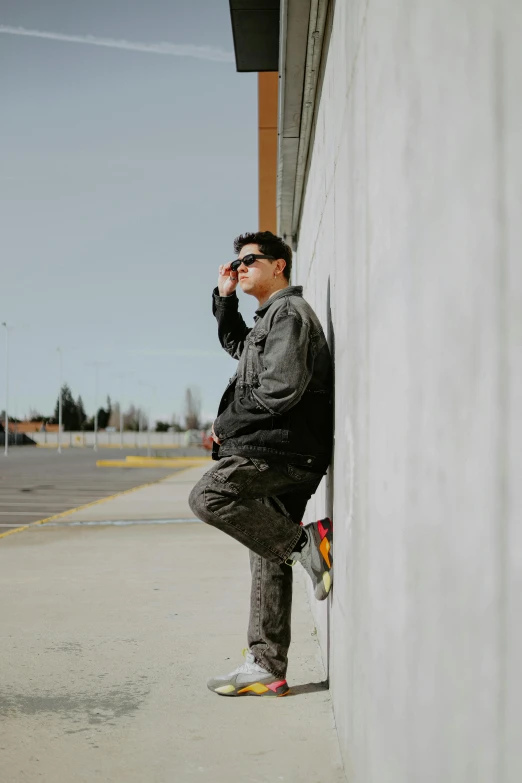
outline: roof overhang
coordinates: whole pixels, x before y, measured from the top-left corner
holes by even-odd
[[[328,4],[328,0],[281,0],[280,33],[280,50],[279,57],[280,69],[278,161],[277,198],[278,233],[296,248],[311,133],[315,109],[317,87]]]
[[[237,72],[247,72],[278,71],[279,45],[280,0],[230,0],[230,8]]]

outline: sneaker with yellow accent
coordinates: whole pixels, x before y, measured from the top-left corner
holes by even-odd
[[[248,695],[274,697],[285,696],[289,691],[286,680],[276,677],[256,663],[254,656],[250,650],[247,650],[245,663],[229,674],[211,679],[207,684],[210,690],[220,695],[227,696],[237,696]]]
[[[330,519],[326,518],[302,527],[309,538],[300,551],[293,552],[290,557],[290,561],[300,562],[311,578],[313,583],[316,600],[325,600],[331,589],[333,578],[333,561],[332,542],[333,526]]]

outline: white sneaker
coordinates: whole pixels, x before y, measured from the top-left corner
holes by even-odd
[[[333,543],[332,539],[333,531],[333,526],[329,517],[303,527],[309,539],[300,551],[292,553],[290,557],[290,563],[300,562],[312,580],[316,599],[321,601],[326,599],[331,590],[333,578]]]
[[[290,691],[285,679],[277,678],[257,663],[252,652],[248,649],[244,651],[246,662],[229,674],[216,677],[208,681],[207,685],[210,690],[220,695],[231,696],[250,695],[276,697],[285,695]]]

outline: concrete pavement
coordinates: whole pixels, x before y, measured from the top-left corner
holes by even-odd
[[[208,676],[232,670],[242,660],[249,600],[248,554],[238,543],[201,523],[137,524],[140,519],[191,519],[186,497],[204,467],[183,472],[158,484],[91,507],[97,518],[79,515],[17,533],[0,541],[1,632],[0,661],[0,778],[9,783],[35,783],[42,780],[60,783],[188,783],[195,781],[238,783],[340,783],[344,780],[329,694],[322,684],[324,674],[303,581],[304,574],[296,568],[293,633],[289,678],[293,694],[283,699],[221,698],[205,689]],[[103,524],[102,516],[114,522],[127,520],[128,525]]]
[[[168,476],[159,482],[122,496],[110,499],[103,503],[81,509],[69,515],[63,521],[67,523],[76,522],[130,521],[171,520],[180,520],[194,519],[194,515],[188,504],[188,496],[192,487],[201,475],[213,464],[209,461],[207,465],[180,471]]]
[[[152,469],[132,469],[104,470],[95,465],[101,454],[90,449],[71,449],[59,454],[54,450],[40,449],[28,446],[10,448],[8,459],[2,457],[0,476],[0,533],[64,511],[69,509],[160,478],[174,472],[172,467],[156,467]],[[103,456],[112,458],[140,454],[135,450],[104,449]]]

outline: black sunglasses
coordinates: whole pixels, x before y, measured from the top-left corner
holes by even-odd
[[[263,259],[272,260],[276,260],[274,256],[254,254],[248,254],[241,259],[236,259],[230,263],[230,268],[233,272],[237,271],[242,263],[247,267],[253,264],[256,260]]]

